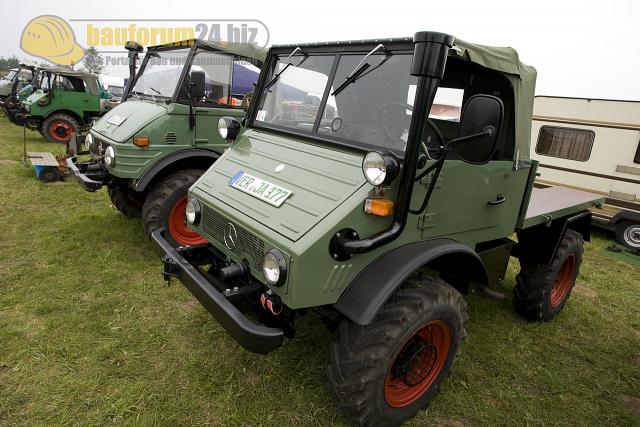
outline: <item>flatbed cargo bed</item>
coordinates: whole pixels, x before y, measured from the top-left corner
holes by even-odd
[[[595,207],[601,207],[604,203],[605,197],[597,194],[592,193],[559,186],[544,188],[533,188],[531,196],[524,220],[521,228],[525,229],[585,210]]]

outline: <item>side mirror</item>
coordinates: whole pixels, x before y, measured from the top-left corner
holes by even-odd
[[[471,97],[466,103],[461,114],[460,137],[450,142],[456,144],[456,148],[459,159],[469,163],[478,164],[487,163],[493,155],[500,137],[503,125],[504,106],[501,100],[493,95],[478,94]]]
[[[190,74],[190,93],[192,98],[199,99],[205,96],[205,71],[199,71],[193,70]]]

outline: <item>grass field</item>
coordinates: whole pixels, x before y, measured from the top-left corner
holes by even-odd
[[[126,219],[110,206],[106,192],[86,193],[70,178],[65,183],[43,184],[34,178],[33,170],[22,167],[22,131],[0,116],[0,424],[16,426],[59,425],[186,425],[345,425],[326,388],[324,367],[331,336],[313,315],[301,319],[297,337],[266,357],[243,351],[179,283],[167,288],[160,277],[161,265],[136,220]],[[558,425],[621,426],[640,425],[640,268],[602,255],[602,248],[609,244],[609,235],[597,234],[586,249],[585,260],[573,296],[560,316],[550,323],[528,323],[514,314],[510,298],[518,263],[513,262],[501,290],[510,297],[501,303],[476,295],[467,297],[470,313],[469,334],[453,375],[429,407],[408,423],[414,425],[468,426],[473,425]],[[29,150],[62,152],[62,147],[42,142],[38,133],[29,132]]]

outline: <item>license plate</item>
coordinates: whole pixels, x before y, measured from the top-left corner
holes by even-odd
[[[244,171],[239,171],[229,180],[228,184],[237,189],[277,207],[281,206],[283,203],[293,192],[266,181],[243,172]]]

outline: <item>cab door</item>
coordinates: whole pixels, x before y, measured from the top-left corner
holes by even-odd
[[[239,93],[234,90],[234,81],[239,78],[237,62],[232,55],[225,54],[218,52],[202,50],[196,53],[190,71],[196,70],[205,72],[205,96],[199,100],[195,108],[196,119],[194,145],[213,150],[220,153],[228,146],[227,142],[220,137],[217,129],[218,121],[223,116],[235,117],[240,122],[247,112],[241,107],[242,97],[247,93],[243,91]],[[259,71],[252,74],[255,83],[259,75]]]

